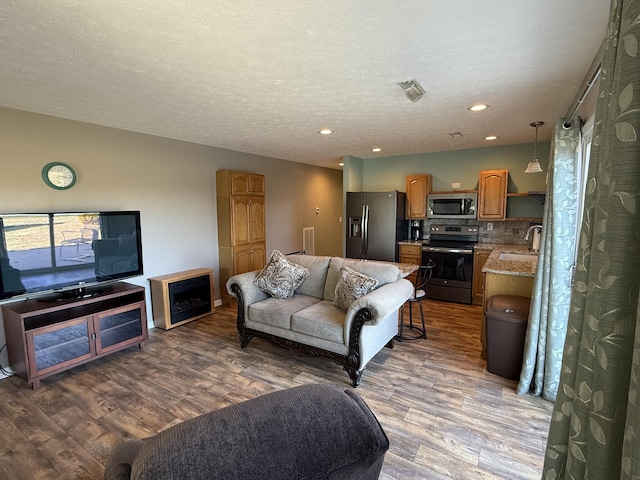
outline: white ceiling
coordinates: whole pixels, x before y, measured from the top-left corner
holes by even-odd
[[[234,150],[333,168],[344,154],[365,158],[532,142],[535,133],[530,122],[544,120],[538,139],[549,139],[554,120],[566,114],[604,38],[610,0],[396,0],[325,0],[321,2],[285,0],[6,0],[0,3],[0,102],[2,106]],[[407,100],[397,82],[416,78],[427,92],[416,104]],[[485,112],[473,113],[466,108],[479,101],[491,105]],[[483,138],[490,133],[500,137],[489,145]],[[317,134],[325,126],[335,131],[331,136]],[[462,132],[463,138],[451,138],[451,132]],[[375,145],[383,149],[381,153],[370,152]]]

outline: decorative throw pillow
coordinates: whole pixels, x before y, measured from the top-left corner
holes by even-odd
[[[360,297],[369,293],[377,286],[378,282],[377,280],[366,275],[360,273],[346,266],[342,266],[340,272],[340,279],[336,286],[333,304],[341,310],[346,311],[353,302]]]
[[[306,268],[291,262],[278,250],[274,250],[267,264],[254,280],[254,284],[263,291],[276,298],[290,298],[308,275],[309,271]]]

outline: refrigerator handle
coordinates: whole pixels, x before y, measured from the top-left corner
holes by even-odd
[[[362,253],[366,255],[368,248],[368,232],[369,210],[369,206],[366,204],[363,205],[362,238]]]

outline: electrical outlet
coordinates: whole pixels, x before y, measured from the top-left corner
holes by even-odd
[[[488,224],[487,222],[487,231],[492,231],[493,229],[493,223],[489,222]]]
[[[456,182],[451,184],[452,185],[452,189],[459,189],[460,187],[460,183],[458,182]]]
[[[315,213],[318,214],[320,213],[320,207],[316,207],[315,209]]]

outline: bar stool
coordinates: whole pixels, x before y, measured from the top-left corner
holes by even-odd
[[[399,327],[399,334],[395,337],[401,342],[404,340],[417,340],[423,338],[427,338],[422,301],[427,298],[425,287],[431,277],[433,268],[436,266],[434,260],[429,260],[426,266],[420,266],[416,274],[414,285],[414,291],[412,297],[407,300],[403,306],[401,316]],[[419,307],[422,327],[414,326],[412,315],[412,307],[415,302]],[[409,306],[409,325],[404,325],[404,307]],[[416,332],[413,336],[404,337],[404,328]]]

